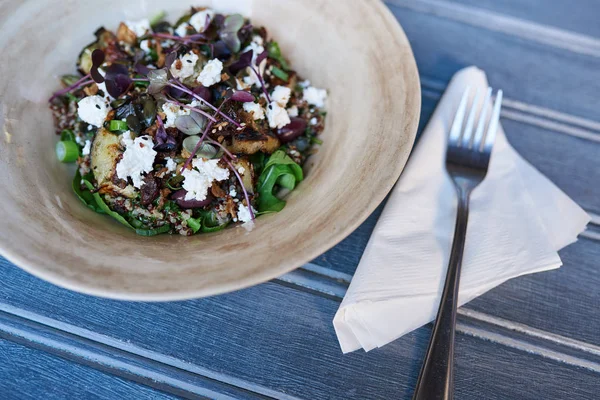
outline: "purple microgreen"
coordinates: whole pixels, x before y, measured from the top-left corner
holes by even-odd
[[[206,123],[206,119],[201,119],[200,115],[196,113],[191,113],[196,115],[195,116],[189,115],[181,115],[176,118],[175,123],[177,129],[184,133],[188,135],[196,135],[201,133]]]
[[[213,122],[216,122],[216,118],[212,116],[205,111],[187,104],[182,103],[174,99],[169,98],[168,101],[181,107],[189,109],[198,113],[209,119]]]
[[[105,80],[106,82],[106,88],[108,92],[112,97],[117,98],[122,94],[126,92],[129,88],[133,82],[129,75],[129,71],[126,65],[116,63],[112,63],[106,70]]]
[[[250,93],[245,91],[237,91],[232,94],[230,98],[235,101],[244,103],[253,102],[255,101],[255,97]]]
[[[207,124],[206,128],[197,144],[187,160],[185,162],[181,170],[181,174],[189,166],[198,150],[207,136],[215,122],[216,121],[212,120]],[[216,111],[215,115],[221,113],[222,107],[228,102],[228,98],[222,102],[218,109]]]
[[[174,138],[167,134],[167,133],[162,120],[158,114],[156,118],[158,127],[157,131],[155,135],[155,139],[157,143],[154,147],[154,151],[164,152],[173,151],[176,147],[176,142]]]
[[[251,219],[253,221],[255,221],[255,217],[249,197],[243,181],[237,170],[226,157],[223,157],[223,159],[227,164],[231,170],[232,170],[239,182],[245,197],[247,204],[248,209],[250,213]]]
[[[240,71],[246,68],[251,66],[252,62],[253,54],[253,50],[248,50],[248,51],[241,54],[238,60],[229,66],[229,69],[231,73],[235,76]]]
[[[176,50],[174,50],[167,54],[166,58],[165,59],[165,67],[168,69],[170,69],[172,65],[175,61],[177,59],[178,55]]]
[[[217,58],[221,60],[225,60],[229,59],[231,55],[231,51],[227,46],[222,40],[217,41],[213,46],[212,43],[212,53],[213,58]]]
[[[104,63],[105,59],[105,52],[100,49],[95,49],[92,53],[91,58],[92,62],[92,66],[90,70],[90,74],[93,80],[97,83],[103,83],[106,79],[99,73],[98,68]]]
[[[155,38],[170,40],[176,41],[180,41],[183,39],[182,37],[169,34],[165,33],[154,33],[151,35]]]
[[[148,93],[153,94],[157,94],[161,92],[169,83],[168,78],[168,73],[166,69],[159,69],[157,70],[150,70],[147,75],[150,84],[148,88]]]
[[[149,68],[145,65],[138,62],[138,63],[135,64],[134,69],[139,75],[146,76],[150,73],[151,69]]]
[[[230,50],[234,52],[238,52],[241,48],[241,44],[237,34],[237,32],[222,32],[220,35],[220,39],[225,43]]]
[[[49,100],[49,102],[53,101],[56,98],[76,90],[80,88],[91,84],[95,82],[94,81],[90,79],[90,75],[88,74],[87,74],[76,82],[68,87],[54,93],[53,94]]]
[[[120,74],[113,77],[106,79],[106,88],[108,92],[112,97],[117,98],[127,91],[131,85],[133,81],[129,76]]]
[[[268,52],[267,51],[263,51],[263,53],[259,54],[256,59],[256,65],[259,66],[260,66],[263,61],[267,58],[268,54]]]
[[[204,101],[206,103],[210,102],[212,98],[212,94],[210,90],[204,86],[200,85],[192,89],[193,93],[201,97]]]
[[[237,33],[244,25],[244,18],[242,15],[238,14],[233,14],[226,17],[223,23],[222,31],[231,32],[235,32]]]
[[[241,47],[241,43],[239,38],[238,33],[244,24],[244,19],[241,15],[237,14],[233,14],[225,18],[222,28],[220,29],[219,36],[222,41],[234,52],[239,52]]]
[[[251,69],[257,77],[258,78],[261,85],[262,90],[268,102],[271,103],[271,99],[269,94],[266,88],[264,80],[262,76],[256,69],[254,66],[250,66]]]
[[[208,138],[206,141],[216,146],[217,146],[223,150],[223,152],[233,160],[235,160],[238,158],[230,152],[227,148],[220,143],[212,139]]]
[[[213,105],[189,89],[175,78],[168,82],[169,87],[170,86],[178,88],[190,95],[194,98],[200,101],[211,108],[224,118],[234,125],[239,128],[242,126],[237,122],[224,113],[223,113]]]

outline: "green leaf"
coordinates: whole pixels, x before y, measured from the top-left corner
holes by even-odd
[[[222,224],[219,223],[216,213],[212,211],[203,211],[199,214],[201,214],[202,226],[201,228],[202,232],[207,233],[216,232],[220,231],[224,229],[229,225],[229,221]]]
[[[276,197],[275,192],[277,186],[285,188],[289,190],[293,190],[299,182],[303,180],[303,172],[301,167],[296,163],[282,150],[278,150],[270,156],[258,180],[257,191],[259,193],[258,202],[258,213],[279,212],[285,207],[286,202]]]
[[[254,170],[257,175],[260,175],[264,168],[265,164],[265,154],[261,152],[257,152],[257,153],[250,155],[249,158],[250,161],[253,165]]]
[[[159,23],[159,22],[163,21],[166,15],[166,11],[162,10],[160,11],[152,17],[150,19],[150,26],[152,27]]]
[[[202,225],[202,219],[200,218],[190,218],[186,220],[188,227],[190,227],[192,229],[193,233],[197,233],[200,229]]]
[[[132,229],[135,229],[125,218],[118,213],[111,210],[102,198],[100,194],[96,192],[97,193],[92,193],[98,207],[107,214],[122,224]],[[90,191],[94,190],[94,185],[89,181],[83,178],[83,182]]]
[[[60,142],[61,141],[75,141],[75,136],[72,130],[66,129],[61,132]]]
[[[294,161],[282,150],[278,150],[272,154],[265,165],[264,169],[266,169],[273,165],[281,164],[286,165],[290,165],[295,176],[298,182],[303,181],[303,172],[301,166]]]
[[[289,79],[289,74],[281,69],[275,66],[273,66],[271,70],[274,76],[285,81],[288,81]]]
[[[171,226],[167,224],[155,229],[137,229],[135,230],[136,234],[140,235],[141,236],[155,236],[160,234],[169,232],[171,230]]]
[[[81,188],[81,184],[82,178],[79,169],[77,170],[72,183],[72,187],[74,192],[81,201],[88,207],[94,211],[98,213],[104,214],[104,211],[98,207],[93,195],[89,190]],[[90,174],[86,175],[87,180],[91,179]]]
[[[268,56],[273,59],[278,60],[284,71],[289,71],[290,69],[289,65],[283,56],[280,48],[278,42],[274,41],[271,41],[267,46]]]

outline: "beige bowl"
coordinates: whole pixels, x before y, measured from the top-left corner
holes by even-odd
[[[46,99],[58,86],[57,76],[74,72],[74,60],[82,47],[93,40],[93,30],[102,25],[114,30],[120,20],[142,18],[164,9],[174,19],[191,5],[211,5],[206,1],[122,1],[4,0],[0,5],[0,110],[3,126],[0,141],[0,251],[3,256],[30,273],[61,286],[90,294],[120,299],[153,301],[195,298],[227,292],[263,282],[293,270],[334,246],[363,222],[388,193],[402,171],[414,141],[420,110],[420,85],[414,57],[401,27],[379,0],[312,1],[298,0],[213,1],[220,6],[248,7],[254,23],[266,26],[300,74],[330,92],[324,144],[308,162],[306,180],[289,196],[286,208],[281,213],[260,217],[250,235],[242,227],[191,238],[165,235],[151,238],[140,237],[105,216],[95,214],[79,202],[70,189],[74,168],[57,162],[53,149],[56,141]]]

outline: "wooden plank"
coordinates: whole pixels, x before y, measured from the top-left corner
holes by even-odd
[[[381,349],[368,353],[341,354],[331,323],[339,302],[271,283],[219,297],[186,302],[150,304],[109,301],[72,293],[37,280],[12,266],[3,264],[0,288],[4,308],[59,329],[65,329],[86,340],[92,340],[200,375],[213,374],[223,381],[235,378],[238,385],[258,393],[267,389],[279,393],[275,398],[381,399],[409,398],[429,336],[429,327],[423,328]],[[461,335],[459,340],[457,385],[461,399],[506,398],[518,394],[521,399],[537,399],[541,392],[548,398],[560,398],[566,387],[571,387],[573,400],[588,398],[599,389],[600,377],[593,371],[502,346],[468,335]]]
[[[480,9],[487,10],[494,13],[498,13],[529,21],[594,37],[600,38],[600,25],[596,17],[600,14],[600,3],[595,0],[579,0],[574,4],[572,0],[554,0],[550,2],[546,0],[446,0],[448,2],[471,6]]]
[[[29,400],[90,399],[150,399],[154,400],[165,399],[175,399],[175,397],[155,390],[151,388],[110,375],[91,368],[79,365],[41,351],[19,345],[12,342],[0,339],[0,398],[8,400],[16,399],[23,400]]]
[[[491,85],[503,89],[507,97],[531,104],[541,106],[597,121],[597,94],[600,88],[600,82],[597,78],[600,65],[600,58],[585,54],[581,54],[527,40],[475,26],[471,26],[454,20],[414,11],[408,8],[391,5],[394,1],[387,3],[393,14],[399,19],[412,45],[421,76],[439,79],[447,82],[458,69],[470,65],[477,65],[487,72]]]
[[[250,400],[265,400],[270,397],[262,396],[219,381],[187,372],[144,357],[138,356],[92,340],[86,339],[62,330],[53,328],[38,322],[9,313],[0,310],[0,338],[61,357],[72,362],[92,367],[106,373],[110,373],[121,378],[145,385],[169,394],[194,399],[211,399],[230,400],[242,398]]]
[[[559,253],[565,265],[561,269],[511,280],[468,304],[468,308],[524,324],[539,329],[600,346],[600,320],[597,313],[600,308],[600,278],[598,271],[600,264],[600,247],[598,242],[585,239],[581,239]]]

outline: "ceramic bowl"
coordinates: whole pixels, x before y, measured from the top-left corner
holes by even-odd
[[[379,0],[319,1],[315,0],[195,1],[125,1],[4,0],[0,5],[0,111],[1,115],[0,160],[0,253],[26,271],[55,284],[84,293],[119,299],[153,301],[195,298],[227,292],[263,282],[293,270],[334,246],[358,227],[385,197],[402,171],[414,141],[420,112],[420,85],[415,61],[408,41],[399,24]],[[115,29],[119,21],[141,19],[164,9],[174,20],[192,5],[230,8],[250,15],[255,24],[266,26],[296,70],[318,87],[329,89],[328,113],[322,146],[306,165],[306,178],[290,196],[283,212],[259,217],[252,233],[236,227],[219,233],[186,237],[174,236],[140,237],[109,218],[89,210],[71,193],[73,166],[59,163],[54,154],[55,137],[47,97],[58,88],[58,75],[75,72],[74,60],[99,26]]]

